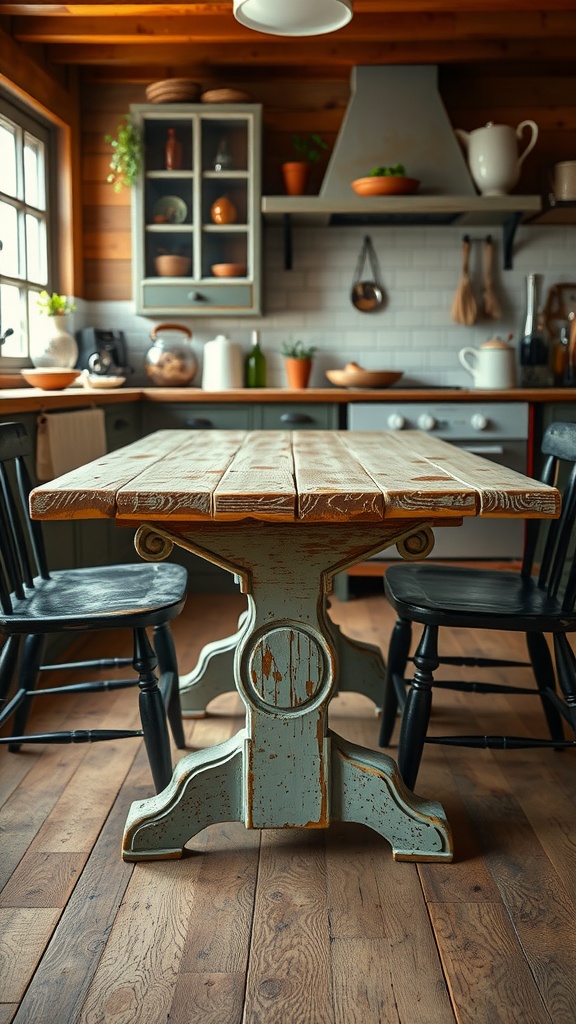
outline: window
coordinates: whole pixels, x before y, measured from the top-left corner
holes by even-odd
[[[48,287],[51,280],[50,224],[55,212],[50,198],[50,154],[51,128],[28,112],[0,95],[0,337],[6,338],[0,349],[0,360],[4,366],[23,364],[28,358],[30,330],[39,314],[36,305],[39,292]]]

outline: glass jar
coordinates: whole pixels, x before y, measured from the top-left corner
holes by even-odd
[[[184,326],[173,324],[161,324],[154,328],[151,333],[153,344],[146,354],[145,361],[145,372],[151,383],[157,386],[166,387],[188,386],[196,373],[197,361],[194,352],[190,343],[192,335],[191,331]]]

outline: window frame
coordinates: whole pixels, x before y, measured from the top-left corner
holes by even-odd
[[[16,124],[23,133],[28,133],[44,144],[45,201],[46,205],[44,213],[46,240],[47,279],[46,284],[40,284],[27,277],[21,278],[8,275],[0,275],[0,279],[13,283],[24,290],[24,297],[21,305],[22,313],[22,325],[27,341],[27,352],[16,356],[6,356],[0,347],[0,366],[4,371],[33,365],[29,355],[30,345],[30,323],[26,296],[29,291],[61,291],[58,279],[57,229],[59,220],[57,177],[58,130],[56,125],[43,116],[36,109],[0,87],[0,112],[9,120]],[[11,325],[2,322],[2,330],[7,329]]]

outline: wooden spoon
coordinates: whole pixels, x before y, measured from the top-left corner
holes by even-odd
[[[455,294],[452,305],[452,319],[457,323],[469,326],[473,325],[477,318],[478,309],[473,293],[469,276],[469,262],[470,244],[469,240],[464,239],[462,249],[462,275]]]
[[[495,291],[493,279],[493,267],[494,249],[492,240],[489,235],[485,241],[484,254],[484,277],[482,291],[483,314],[489,319],[499,319],[501,316],[501,307]]]

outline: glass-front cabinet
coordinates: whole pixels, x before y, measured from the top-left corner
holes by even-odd
[[[259,314],[261,310],[260,284],[261,202],[261,106],[252,104],[217,105],[191,104],[132,105],[131,115],[142,134],[144,149],[143,172],[133,192],[133,284],[136,312],[145,315]]]

